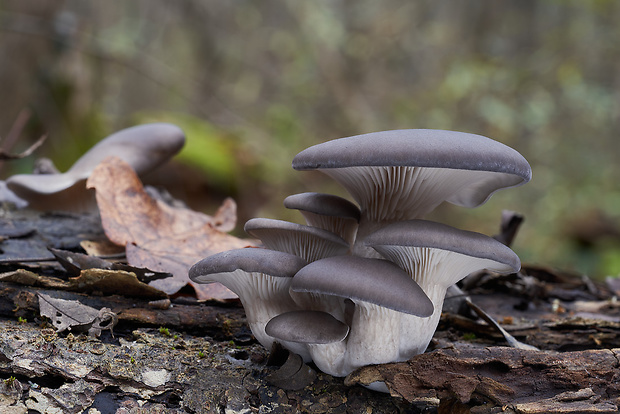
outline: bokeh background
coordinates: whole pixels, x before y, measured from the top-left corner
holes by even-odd
[[[619,0],[480,0],[456,1],[355,0],[312,1],[106,0],[0,0],[0,137],[6,137],[17,119],[31,115],[17,142],[0,142],[0,148],[18,153],[46,132],[50,138],[32,157],[0,165],[0,178],[32,170],[35,157],[48,156],[63,171],[96,142],[117,129],[149,121],[169,121],[179,124],[187,133],[189,143],[173,164],[147,179],[165,187],[195,209],[212,213],[224,197],[233,196],[239,204],[240,223],[255,216],[301,221],[299,215],[281,206],[285,195],[305,191],[324,191],[346,196],[342,189],[318,173],[296,172],[289,166],[294,155],[306,147],[330,139],[374,131],[405,128],[449,129],[486,135],[519,150],[531,162],[534,179],[527,185],[497,193],[486,205],[473,210],[444,205],[429,218],[488,234],[497,233],[502,208],[524,213],[526,219],[513,247],[525,262],[573,270],[595,277],[620,275],[620,20]]]

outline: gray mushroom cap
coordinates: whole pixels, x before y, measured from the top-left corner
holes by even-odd
[[[415,219],[391,224],[384,227],[366,237],[363,243],[367,246],[375,248],[381,252],[383,246],[403,246],[441,249],[472,257],[491,260],[508,267],[514,272],[518,271],[521,266],[519,258],[509,247],[491,237],[478,233],[459,229],[440,223],[424,220]]]
[[[349,327],[344,323],[336,319],[331,315],[325,312],[301,310],[299,311],[293,311],[281,314],[271,319],[265,328],[266,333],[271,336],[280,340],[300,343],[313,344],[325,344],[343,341],[346,337],[349,331]]]
[[[358,167],[415,167],[496,173],[482,175],[472,183],[463,186],[455,193],[448,196],[444,200],[461,206],[474,207],[484,203],[497,189],[521,185],[531,179],[531,169],[524,157],[512,148],[483,136],[460,132],[437,130],[412,129],[377,132],[328,141],[311,147],[297,154],[293,161],[293,168],[297,170],[320,169],[329,174],[330,170]]]
[[[293,161],[293,169],[302,170],[329,168],[339,168],[357,166],[411,166],[500,172],[515,175],[517,182],[531,180],[531,170],[526,160],[515,150],[505,145],[486,137],[474,134],[453,131],[422,129],[412,129],[376,132],[328,141],[311,147],[297,154]]]
[[[253,218],[246,222],[244,229],[248,234],[261,240],[268,248],[285,252],[297,255],[308,261],[313,261],[325,257],[347,253],[346,252],[349,248],[349,244],[339,236],[329,231],[320,228],[279,220],[263,218]]]
[[[328,194],[312,192],[307,192],[288,196],[284,200],[284,207],[291,209],[295,209],[312,213],[328,216],[344,218],[349,218],[358,221],[360,220],[360,210],[355,204],[339,196]]]
[[[42,210],[66,210],[81,211],[91,207],[88,203],[90,198],[94,199],[86,189],[85,182],[95,167],[106,158],[110,156],[117,156],[131,165],[138,175],[145,174],[163,163],[180,151],[184,144],[185,138],[183,131],[175,125],[164,123],[153,123],[136,126],[119,131],[107,137],[95,145],[87,152],[65,173],[53,174],[21,174],[10,177],[7,181],[7,186],[17,195],[28,202],[31,207]],[[87,204],[83,209],[79,204],[82,202]]]
[[[418,285],[407,273],[394,264],[386,260],[365,258],[354,256],[335,256],[313,262],[302,268],[294,277],[291,286],[291,290],[297,292],[305,292],[332,295],[351,299],[355,302],[359,301],[366,302],[394,310],[422,317],[430,316],[433,312],[433,304],[427,296]]]
[[[209,283],[213,281],[208,277],[213,274],[226,273],[233,272],[237,270],[241,270],[250,273],[262,273],[274,277],[293,277],[302,267],[306,265],[306,261],[297,256],[283,252],[259,248],[243,248],[221,252],[203,259],[192,266],[189,271],[189,276],[191,280],[197,283]]]

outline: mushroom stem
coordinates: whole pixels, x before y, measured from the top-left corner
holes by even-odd
[[[447,288],[439,285],[428,285],[424,291],[434,304],[434,313],[429,317],[423,318],[407,314],[402,314],[399,327],[400,335],[399,354],[400,360],[407,360],[414,356],[425,352],[437,328],[440,318]]]
[[[321,371],[330,375],[338,377],[343,377],[349,374],[352,371],[346,367],[347,344],[346,340],[338,342],[326,344],[308,344],[306,345],[314,363]]]
[[[356,305],[349,335],[346,341],[347,348],[346,359],[343,369],[345,375],[358,368],[367,365],[401,361],[399,350],[400,336],[400,320],[403,313],[363,301],[354,301]]]
[[[422,247],[413,247],[407,250],[396,246],[374,246],[382,255],[400,266],[416,281],[433,303],[434,310],[432,316],[423,318],[410,315],[402,315],[399,329],[401,333],[400,355],[401,359],[405,360],[425,351],[432,338],[439,321],[447,289],[470,273],[486,268],[503,272],[510,271],[510,267],[490,259],[478,258],[446,250]]]
[[[268,349],[272,346],[274,339],[265,333],[265,326],[274,316],[297,309],[297,306],[286,293],[290,287],[293,278],[281,277],[272,277],[256,272],[249,273],[238,270],[222,278],[215,274],[209,276],[223,284],[238,295],[246,314],[248,324],[257,341]]]

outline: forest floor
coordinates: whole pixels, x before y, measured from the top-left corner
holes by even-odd
[[[428,352],[401,363],[365,367],[342,379],[323,374],[278,350],[271,352],[256,344],[246,324],[243,309],[237,300],[197,300],[188,289],[171,296],[126,282],[126,271],[112,270],[80,273],[79,283],[46,248],[51,247],[80,252],[83,241],[105,238],[98,215],[47,214],[2,210],[3,241],[0,265],[0,413],[288,413],[371,413],[540,413],[555,412],[616,413],[620,404],[620,305],[616,300],[620,287],[616,279],[602,282],[544,267],[524,265],[520,273],[509,275],[482,273],[468,277],[462,286],[467,296],[449,301]],[[390,394],[371,391],[362,386],[378,381],[386,383]],[[95,310],[90,319],[74,322],[90,312],[80,306]],[[48,304],[55,311],[44,311]]]

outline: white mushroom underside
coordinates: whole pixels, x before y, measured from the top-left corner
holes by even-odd
[[[349,243],[352,244],[355,238],[355,234],[357,230],[357,221],[354,219],[339,217],[327,216],[305,211],[301,211],[301,213],[305,218],[307,225],[320,228],[336,234],[341,237]]]
[[[252,273],[241,270],[236,270],[232,272],[209,274],[199,281],[215,281],[222,284],[238,295],[244,308],[249,326],[257,340],[269,350],[274,340],[264,332],[265,325],[274,317],[280,314],[299,309],[288,293],[292,280],[288,277],[275,277],[260,273]]]
[[[461,205],[472,207],[483,203],[492,192],[502,187],[518,184],[522,179],[508,174],[483,171],[420,167],[357,166],[342,168],[324,169],[320,170],[340,183],[360,205],[363,216],[369,221],[399,221],[423,217],[445,200]]]
[[[458,282],[470,273],[484,269],[505,273],[512,270],[510,266],[488,259],[474,257],[441,249],[400,246],[377,246],[376,248],[384,257],[400,266],[417,282],[434,304],[434,312],[429,318],[423,318],[402,314],[400,329],[401,333],[400,356],[404,359],[408,359],[417,354],[424,352],[430,342],[438,324],[446,291],[448,287]]]
[[[321,294],[310,292],[296,292],[291,290],[289,293],[293,300],[298,306],[300,309],[316,311],[320,311],[328,313],[336,319],[342,322],[346,323],[345,316],[345,299],[341,297],[331,295]]]
[[[297,231],[283,232],[277,232],[263,232],[260,237],[262,242],[267,248],[299,256],[308,262],[312,262],[324,258],[346,254],[349,248],[345,243],[338,243],[310,234]]]

